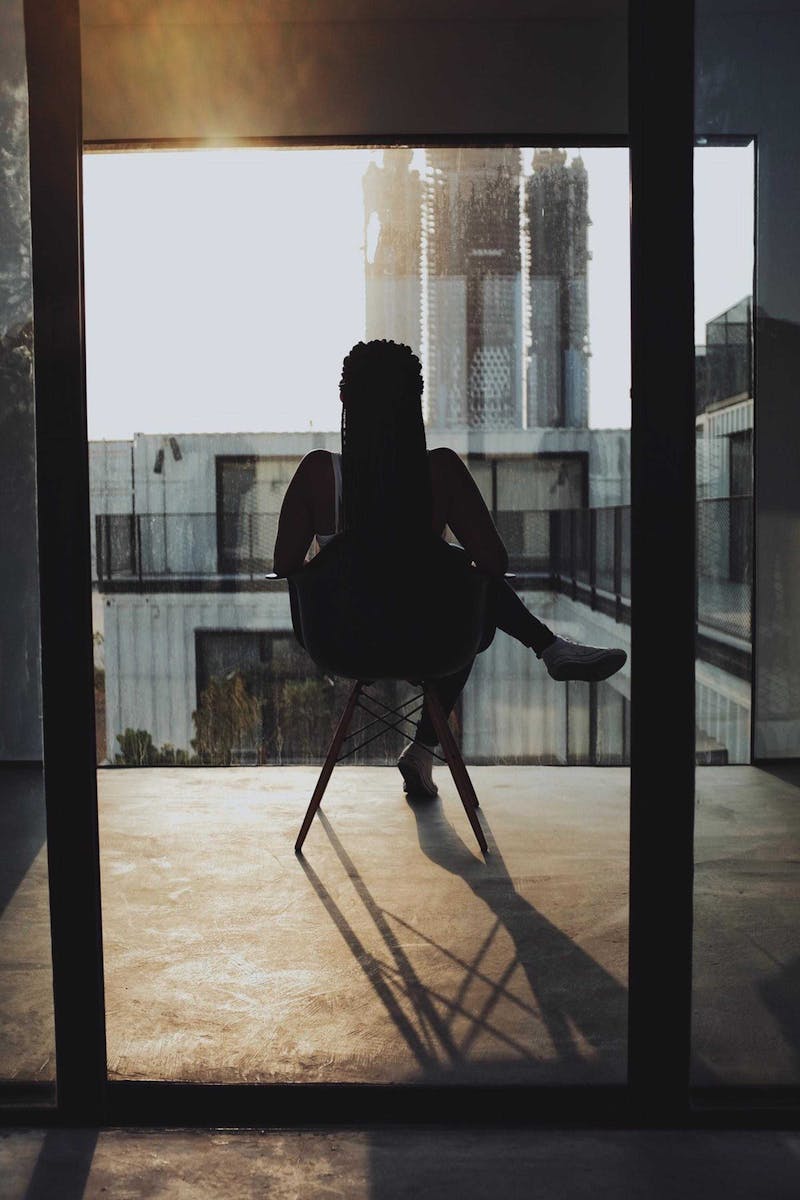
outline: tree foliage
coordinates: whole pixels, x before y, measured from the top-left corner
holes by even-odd
[[[261,721],[261,707],[259,702],[249,691],[244,677],[239,671],[223,677],[213,677],[201,695],[198,709],[191,715],[196,729],[196,736],[191,743],[200,764],[230,766],[232,749],[250,749],[258,737]]]
[[[135,730],[129,727],[116,739],[120,746],[120,753],[116,754],[114,759],[115,765],[136,767],[153,766],[183,766],[190,765],[190,758],[186,751],[174,748],[171,744],[165,743],[159,748],[155,747],[151,735],[148,731],[140,729]]]

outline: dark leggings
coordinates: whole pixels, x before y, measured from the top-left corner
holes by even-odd
[[[500,629],[531,649],[538,655],[555,639],[552,631],[531,613],[506,579],[493,577],[491,583],[487,615],[481,649],[485,649],[491,642],[495,629]],[[474,659],[460,671],[432,682],[446,715],[450,713],[472,670]],[[434,746],[438,740],[426,705],[417,728],[415,740]]]

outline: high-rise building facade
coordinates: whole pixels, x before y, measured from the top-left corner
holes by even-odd
[[[411,346],[415,353],[420,354],[422,327],[422,268],[421,245],[423,185],[418,171],[412,168],[413,151],[403,148],[384,150],[382,166],[371,162],[363,179],[366,314],[365,331],[367,340],[386,338]]]
[[[520,428],[522,424],[521,390],[522,338],[520,203],[521,151],[513,148],[451,149],[428,149],[428,177],[426,199],[427,264],[427,386],[430,424],[440,427],[462,427],[491,430]]]
[[[588,175],[580,157],[567,164],[565,151],[558,149],[535,150],[531,174],[525,183],[525,211],[529,244],[528,272],[529,282],[530,344],[527,368],[527,423],[529,427],[586,427],[588,423],[588,309],[587,286],[588,242]]]
[[[431,428],[489,431],[588,426],[588,176],[579,156],[568,163],[566,150],[535,150],[530,173],[524,173],[522,150],[506,147],[427,149],[425,183],[412,167],[413,152],[405,148],[384,151],[382,167],[372,162],[364,177],[366,306],[366,336],[406,342],[425,359],[426,419]]]

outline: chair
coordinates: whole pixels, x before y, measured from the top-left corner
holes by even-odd
[[[434,727],[466,814],[484,856],[489,851],[477,814],[478,800],[444,712],[430,682],[464,668],[488,642],[485,617],[490,579],[469,565],[465,554],[458,553],[437,537],[422,546],[385,548],[347,532],[334,538],[304,568],[288,577],[294,633],[317,665],[327,673],[354,680],[353,685],[336,728],[294,848],[300,853],[336,763],[386,731],[403,728],[427,701]],[[365,689],[373,682],[388,679],[409,681],[420,689],[412,699],[393,709]],[[352,733],[348,732],[357,708],[371,719]],[[366,734],[378,724],[382,728],[344,751],[344,743]]]

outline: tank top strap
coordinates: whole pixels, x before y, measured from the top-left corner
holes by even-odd
[[[338,534],[342,526],[341,515],[342,489],[342,460],[341,453],[331,452],[331,456],[334,475],[335,497],[335,529]]]

